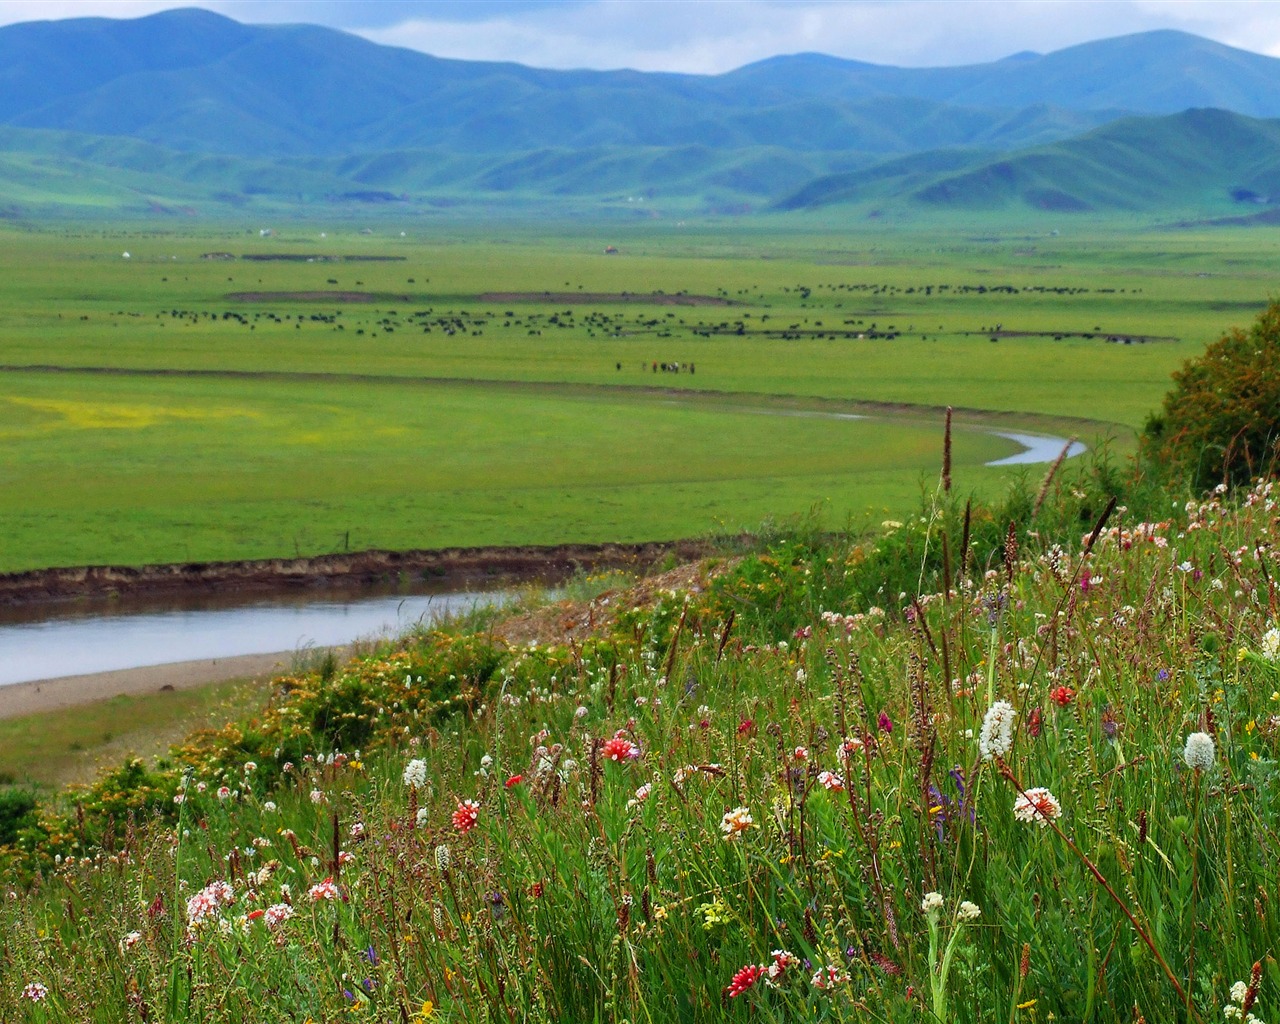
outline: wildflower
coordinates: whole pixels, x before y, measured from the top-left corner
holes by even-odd
[[[332,901],[340,897],[340,889],[330,876],[321,882],[313,885],[308,889],[308,896],[313,902]]]
[[[229,787],[224,785],[217,790],[217,797],[220,801],[224,801],[230,798],[231,794],[231,791]]]
[[[819,784],[829,791],[842,791],[846,788],[844,780],[841,776],[829,771],[824,770],[818,774],[818,780]]]
[[[421,827],[426,825],[430,816],[428,808],[422,807],[416,812],[415,821],[416,826]]]
[[[772,962],[767,965],[765,983],[770,987],[777,987],[779,980],[783,978],[789,969],[800,966],[801,961],[797,956],[789,951],[775,949],[771,953]]]
[[[969,901],[962,901],[958,909],[957,916],[958,920],[965,922],[969,922],[978,919],[981,914],[980,908],[975,904]]]
[[[459,801],[457,808],[452,815],[452,822],[455,828],[459,833],[464,834],[476,826],[480,807],[477,802],[470,800]]]
[[[995,701],[985,714],[979,737],[979,747],[983,758],[989,761],[996,757],[1004,757],[1011,750],[1013,738],[1013,726],[1017,713],[1011,704],[1005,701]]]
[[[752,988],[755,984],[765,973],[765,968],[755,965],[745,965],[733,977],[730,984],[726,989],[727,995],[731,998],[737,997]]]
[[[247,761],[242,768],[245,773],[251,773],[257,770],[257,763],[252,761]]]
[[[48,988],[38,980],[27,984],[22,990],[21,997],[29,1000],[33,1002],[41,1002],[48,996]]]
[[[448,871],[451,861],[451,850],[446,844],[436,845],[434,853],[436,866],[439,873],[443,874]]]
[[[929,914],[935,913],[941,911],[944,901],[943,897],[937,892],[929,892],[924,895],[922,901],[921,908],[924,913]]]
[[[862,740],[856,737],[852,738],[846,737],[837,752],[839,760],[847,767],[854,759],[860,750],[862,750],[864,745]]]
[[[312,803],[317,805],[323,803],[325,799],[325,795],[323,791],[318,789],[313,789],[310,793],[310,800]]]
[[[809,757],[809,752],[807,748],[803,746],[798,746],[794,748],[792,757],[797,761],[806,761]]]
[[[626,737],[623,730],[619,730],[613,737],[603,743],[601,747],[601,753],[606,759],[616,762],[639,759],[641,753],[640,748]]]
[[[198,926],[206,920],[219,914],[222,907],[231,905],[235,900],[235,893],[233,887],[225,881],[217,880],[209,884],[189,898],[187,905],[187,915],[189,923],[193,926]]]
[[[1280,628],[1273,627],[1263,635],[1260,645],[1260,652],[1262,657],[1271,662],[1280,662]]]
[[[520,784],[523,780],[523,775],[519,774],[514,774],[507,778],[504,783],[504,788],[510,789]]]
[[[407,764],[403,773],[403,783],[408,787],[417,789],[425,787],[427,779],[427,769],[425,759],[412,759]]]
[[[850,976],[836,965],[828,965],[814,973],[811,979],[811,985],[819,990],[824,991],[831,989],[850,980]]]
[[[365,839],[365,827],[363,822],[357,821],[352,824],[349,830],[350,838],[355,841],[359,841]]]
[[[892,721],[887,712],[882,710],[878,716],[878,726],[881,732],[888,734],[892,732],[893,726]]]
[[[271,814],[277,810],[276,802],[268,800],[263,805],[263,809]]]
[[[588,713],[588,709],[584,706],[575,707],[574,718],[579,720],[585,718]]]
[[[1215,746],[1213,738],[1205,732],[1196,732],[1188,735],[1185,742],[1183,754],[1183,760],[1189,768],[1200,771],[1207,771],[1212,768],[1215,760]]]
[[[294,914],[294,908],[287,903],[278,903],[270,906],[263,912],[263,921],[268,928],[273,930],[278,928],[291,918]]]
[[[628,807],[634,806],[645,802],[651,794],[652,786],[650,783],[646,783],[636,789],[633,799],[628,802]]]
[[[1066,707],[1072,702],[1076,695],[1076,691],[1071,688],[1064,685],[1061,685],[1050,691],[1049,695],[1049,699],[1061,707]]]
[[[1033,739],[1038,738],[1042,732],[1043,724],[1043,713],[1041,707],[1034,707],[1028,716],[1026,730],[1029,736]]]
[[[137,944],[142,939],[142,932],[135,930],[127,933],[119,942],[119,947],[122,953]]]
[[[1019,795],[1015,801],[1014,812],[1016,819],[1025,822],[1036,822],[1042,827],[1061,815],[1061,806],[1048,789],[1039,787],[1027,790]]]
[[[740,806],[725,812],[720,827],[726,841],[735,841],[743,832],[755,826],[748,807]]]

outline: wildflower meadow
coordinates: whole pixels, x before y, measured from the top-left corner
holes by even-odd
[[[867,538],[783,529],[697,567],[590,598],[588,634],[563,633],[564,605],[529,611],[542,631],[513,639],[499,613],[412,635],[350,663],[282,679],[264,714],[192,737],[157,765],[135,761],[15,821],[4,859],[0,1020],[291,1022],[826,1020],[904,1022],[1274,1020],[1280,995],[1277,807],[1280,718],[1280,493],[1273,482],[1193,500],[1109,493],[1103,463],[1015,484],[1003,505],[982,508],[940,485],[918,515]]]

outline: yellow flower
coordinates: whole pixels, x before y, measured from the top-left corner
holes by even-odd
[[[421,1008],[414,1017],[415,1021],[425,1021],[434,1016],[435,1007],[433,1002],[429,999],[424,1001]]]
[[[1037,1000],[1033,998],[1016,1006],[1017,1010],[1032,1009],[1035,1007]]]

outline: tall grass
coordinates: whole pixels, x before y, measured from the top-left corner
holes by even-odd
[[[995,512],[950,497],[868,545],[842,537],[779,537],[693,592],[659,594],[647,609],[622,612],[589,641],[508,648],[482,633],[431,632],[321,676],[289,678],[264,716],[193,738],[160,767],[128,766],[91,788],[63,815],[47,809],[19,832],[0,920],[9,943],[0,973],[0,1014],[7,1019],[101,1021],[565,1020],[1198,1021],[1271,1013],[1277,991],[1277,742],[1280,736],[1279,528],[1272,485],[1142,518],[1107,496],[1102,470],[1054,482],[1032,518],[1040,481],[1027,481]],[[220,880],[230,894],[201,921],[197,892]]]

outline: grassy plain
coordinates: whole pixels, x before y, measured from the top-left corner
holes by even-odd
[[[69,228],[7,232],[0,253],[0,428],[7,455],[0,473],[0,571],[54,565],[264,557],[360,548],[654,539],[739,528],[823,502],[829,522],[897,516],[914,506],[923,480],[936,476],[939,406],[965,407],[968,423],[1115,438],[1118,455],[1166,389],[1170,370],[1266,303],[1278,243],[1270,232],[1129,230],[1126,224],[999,232],[959,221],[939,231],[641,223],[596,229],[393,227],[382,221],[371,235],[306,223],[263,238],[255,228]],[[1014,451],[1012,443],[974,432],[959,435],[957,461],[972,467]],[[866,402],[927,407],[886,411],[875,423],[817,414],[864,412]],[[965,479],[979,489],[998,486],[999,472],[975,469]],[[305,261],[306,255],[404,257],[389,261]],[[243,255],[304,256],[302,261],[249,261]],[[487,293],[553,293],[538,302]],[[689,296],[708,296],[733,305],[688,305]],[[653,363],[680,362],[682,373],[653,372]],[[570,299],[628,293],[633,301]]]

